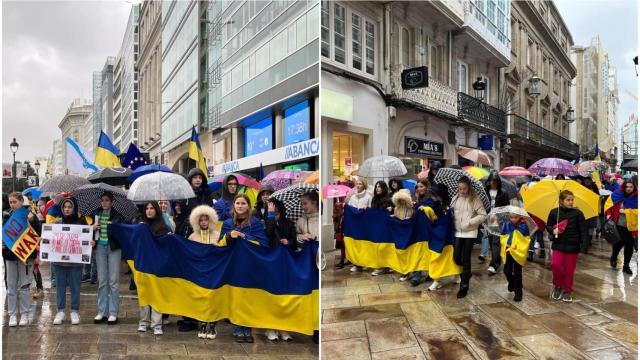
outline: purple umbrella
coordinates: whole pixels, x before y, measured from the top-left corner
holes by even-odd
[[[263,180],[259,182],[263,185],[268,185],[272,186],[275,191],[276,191],[287,188],[287,187],[291,186],[291,180],[280,178],[272,178],[270,179],[263,179]]]
[[[292,182],[301,176],[310,172],[306,171],[296,170],[276,170],[266,175],[260,184],[267,185],[271,185],[274,189],[276,191],[286,188],[290,186]]]
[[[568,161],[563,159],[555,158],[545,158],[539,160],[532,165],[528,170],[533,173],[540,175],[542,174],[547,175],[556,176],[560,174],[567,176],[573,176],[578,175],[578,173],[574,166]]]

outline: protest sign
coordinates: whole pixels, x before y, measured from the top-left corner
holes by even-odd
[[[42,226],[42,239],[40,247],[40,260],[48,262],[60,262],[90,264],[91,260],[91,255],[92,247],[90,243],[93,235],[93,229],[87,225],[48,224]]]
[[[35,231],[30,225],[28,219],[29,210],[25,207],[20,207],[18,210],[14,211],[9,219],[3,226],[2,230],[3,234],[2,238],[4,243],[22,262],[26,262],[27,259],[36,248],[40,239]]]

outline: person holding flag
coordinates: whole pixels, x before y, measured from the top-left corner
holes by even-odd
[[[5,230],[5,226],[10,226],[9,221],[15,213],[24,207],[26,210],[26,221],[31,229],[36,232],[38,236],[41,234],[41,224],[36,215],[29,210],[28,206],[24,206],[24,198],[22,194],[18,192],[14,192],[8,195],[9,210],[3,212],[3,235],[2,254],[5,262],[7,293],[7,303],[10,327],[21,326],[27,326],[29,322],[30,300],[31,271],[36,254],[35,250],[26,258],[24,262],[7,246],[8,234],[14,227]],[[17,241],[25,234],[24,233],[19,235]],[[22,222],[23,219],[16,219],[17,222]],[[18,324],[18,312],[20,315],[20,320]]]
[[[189,158],[195,160],[197,164],[196,166],[205,174],[204,180],[206,183],[207,177],[207,171],[206,162],[202,151],[197,132],[196,134],[195,126],[193,126],[189,148]]]
[[[617,266],[617,257],[624,246],[624,259],[623,272],[632,275],[633,273],[629,265],[635,247],[637,251],[638,210],[638,195],[637,186],[632,180],[625,180],[622,184],[620,188],[613,192],[607,200],[604,207],[606,218],[612,220],[616,225],[621,240],[613,245],[610,261],[611,267],[615,269]]]

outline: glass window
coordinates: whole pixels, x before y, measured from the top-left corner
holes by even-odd
[[[296,46],[297,48],[301,48],[306,42],[307,37],[306,30],[306,15],[302,15],[296,22],[296,33],[297,39]]]
[[[341,6],[337,4],[334,4],[334,60],[340,63],[345,64],[345,28],[346,30],[345,21],[345,9]]]
[[[286,43],[287,39],[287,31],[283,30],[270,41],[270,64],[275,64],[281,60],[286,55],[287,49]]]
[[[260,74],[261,73],[269,67],[269,44],[267,43],[259,49],[256,53],[256,74]]]
[[[307,13],[307,42],[317,38],[319,35],[319,15],[317,11],[317,5],[310,9]]]
[[[322,56],[326,57],[330,57],[330,33],[329,29],[330,23],[329,8],[329,1],[323,0],[321,2],[321,41],[322,39],[321,46],[321,52]]]
[[[362,30],[361,19],[359,15],[352,13],[352,65],[355,69],[362,70]]]
[[[459,62],[458,77],[458,91],[460,92],[467,93],[467,65],[463,63]]]
[[[375,75],[375,27],[373,23],[366,21],[366,72],[372,75]]]
[[[402,64],[407,68],[411,66],[410,61],[410,38],[408,29],[404,28],[402,28]]]
[[[437,48],[434,46],[431,47],[430,56],[430,77],[435,78],[433,79],[438,79],[438,65]]]
[[[295,51],[296,47],[296,28],[295,24],[291,24],[288,28],[288,53],[291,53]]]

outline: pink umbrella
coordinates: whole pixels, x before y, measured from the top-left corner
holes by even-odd
[[[351,194],[352,189],[346,186],[342,185],[335,185],[331,184],[333,185],[328,185],[322,188],[322,195],[324,199],[335,198],[346,197],[350,192]]]
[[[276,170],[266,175],[263,180],[277,179],[281,179],[294,180],[303,175],[310,172],[308,172],[299,170]]]
[[[463,157],[474,162],[476,166],[484,165],[491,166],[491,158],[484,152],[480,150],[467,148],[463,148],[458,151],[458,154]]]
[[[525,168],[517,166],[509,166],[511,167],[506,167],[499,172],[499,175],[508,177],[509,176],[531,176],[533,175],[530,171]]]

